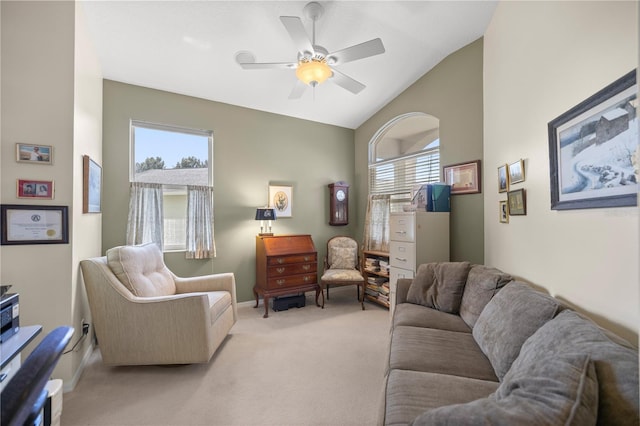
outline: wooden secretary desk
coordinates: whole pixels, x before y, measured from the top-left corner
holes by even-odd
[[[288,295],[315,290],[316,294],[316,305],[319,306],[318,299],[320,292],[317,275],[317,252],[310,235],[281,235],[275,236],[257,235],[256,240],[256,283],[253,289],[256,299],[255,309],[259,304],[259,296],[263,296],[265,311],[264,318],[268,318],[269,301],[271,297]]]

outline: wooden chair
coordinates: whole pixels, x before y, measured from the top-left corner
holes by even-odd
[[[357,291],[357,296],[364,311],[365,278],[362,273],[359,258],[359,250],[358,243],[353,238],[346,236],[335,236],[328,240],[327,245],[327,254],[324,260],[324,271],[320,281],[322,296],[322,308],[324,308],[324,290],[326,287],[327,299],[329,299],[329,290],[330,286],[335,286],[356,285]]]

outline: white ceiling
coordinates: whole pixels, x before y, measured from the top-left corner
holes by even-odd
[[[295,81],[295,71],[282,69],[242,70],[234,59],[239,51],[252,52],[258,62],[296,62],[298,53],[278,16],[300,16],[311,38],[312,22],[303,16],[304,1],[89,1],[83,3],[88,25],[102,68],[104,78],[279,114],[355,129],[448,55],[482,36],[496,7],[496,1],[320,1],[325,12],[316,25],[316,43],[332,52],[379,37],[383,41],[386,53],[337,66],[340,71],[367,86],[357,96],[328,81],[313,89],[308,88],[300,100],[288,100]]]

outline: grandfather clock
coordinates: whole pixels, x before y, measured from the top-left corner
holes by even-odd
[[[330,194],[330,215],[329,224],[333,226],[342,226],[348,224],[348,192],[349,186],[346,182],[340,181],[328,185]]]

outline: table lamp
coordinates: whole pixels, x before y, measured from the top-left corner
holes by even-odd
[[[271,231],[271,221],[276,220],[276,216],[275,209],[271,208],[257,208],[256,213],[255,220],[260,220],[261,222],[260,231],[259,235],[264,236],[272,236],[273,234]],[[266,220],[266,226],[264,225]]]

